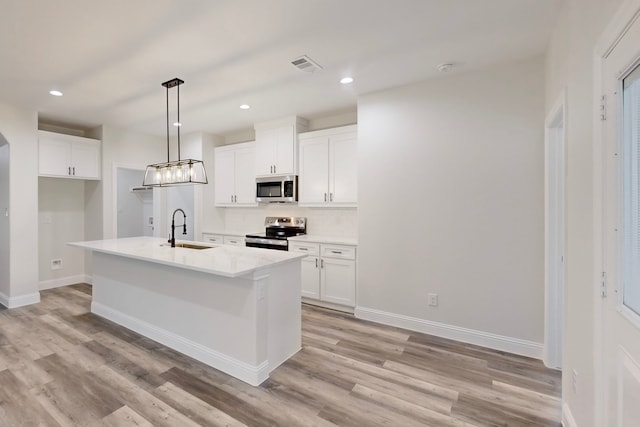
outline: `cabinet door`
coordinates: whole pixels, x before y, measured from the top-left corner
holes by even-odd
[[[326,258],[321,258],[321,300],[342,305],[353,307],[355,306],[355,292],[356,272],[355,261],[349,260]]]
[[[256,140],[255,165],[255,176],[268,176],[273,174],[274,156],[275,133],[274,129],[266,129],[262,130],[255,130]]]
[[[356,133],[351,133],[347,134],[339,135],[330,138],[329,149],[329,154],[330,158],[329,165],[329,197],[330,201],[333,205],[354,206],[357,204],[357,137]]]
[[[236,205],[253,206],[257,206],[256,197],[255,162],[255,148],[238,149],[235,153],[235,186],[234,201]]]
[[[295,137],[293,125],[287,125],[275,129],[275,137],[274,168],[274,173],[278,175],[295,174]]]
[[[320,285],[319,262],[319,258],[311,256],[307,256],[301,260],[301,274],[302,276],[301,281],[302,285],[301,296],[314,299],[320,299]]]
[[[304,140],[300,142],[300,160],[299,191],[299,205],[304,206],[313,206],[324,205],[328,200],[329,195],[328,186],[329,155],[328,148],[328,137],[315,137]]]
[[[223,244],[223,237],[224,236],[215,234],[203,233],[202,236],[202,240],[205,242]]]
[[[72,176],[79,178],[90,179],[100,179],[100,146],[98,142],[86,141],[88,142],[73,142],[71,145],[71,158]]]
[[[223,236],[223,242],[225,245],[244,246],[245,246],[245,242],[244,237],[234,236]]]
[[[63,176],[67,177],[70,176],[69,168],[71,167],[71,153],[70,142],[53,139],[46,139],[40,136],[39,145],[39,175],[46,175]]]
[[[235,173],[235,156],[233,150],[215,150],[214,175],[215,176],[214,185],[215,196],[214,198],[216,206],[226,206],[233,205]]]

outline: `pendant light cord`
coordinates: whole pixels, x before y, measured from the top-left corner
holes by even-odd
[[[177,87],[177,116],[178,130],[177,134],[178,156],[178,161],[182,160],[181,159],[180,140],[180,131],[181,127],[180,116],[180,84],[178,84]]]
[[[167,162],[170,162],[170,150],[169,129],[169,88],[167,84],[166,89],[166,103],[167,129]]]

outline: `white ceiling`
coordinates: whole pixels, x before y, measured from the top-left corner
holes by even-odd
[[[202,131],[223,134],[252,127],[252,123],[295,114],[307,118],[321,117],[331,112],[354,108],[359,95],[438,76],[437,64],[451,62],[457,65],[451,72],[462,72],[485,66],[544,53],[561,0],[52,0],[2,0],[0,19],[0,101],[38,111],[44,120],[89,127],[108,124],[160,135],[166,132],[165,90],[160,83],[175,77],[185,80],[179,92],[183,133]],[[289,62],[305,53],[324,67],[314,74],[301,72]],[[337,81],[348,74],[356,81],[346,87]],[[59,98],[47,94],[54,87],[65,93]],[[238,109],[243,102],[252,105],[250,110]]]

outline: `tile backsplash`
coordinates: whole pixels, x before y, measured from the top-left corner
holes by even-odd
[[[356,208],[305,208],[287,204],[269,204],[251,208],[224,208],[224,230],[217,230],[232,233],[248,233],[264,231],[264,219],[268,216],[299,216],[307,218],[307,234],[340,237],[357,237],[357,231],[358,225]]]

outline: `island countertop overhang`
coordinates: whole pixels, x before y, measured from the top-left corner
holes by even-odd
[[[266,249],[221,245],[211,245],[204,242],[183,242],[187,243],[199,243],[204,246],[212,247],[208,249],[173,248],[167,245],[167,241],[163,238],[149,237],[132,237],[127,238],[74,242],[67,243],[72,246],[103,253],[121,256],[134,259],[228,277],[241,277],[272,266],[304,258],[305,254],[296,253]]]

